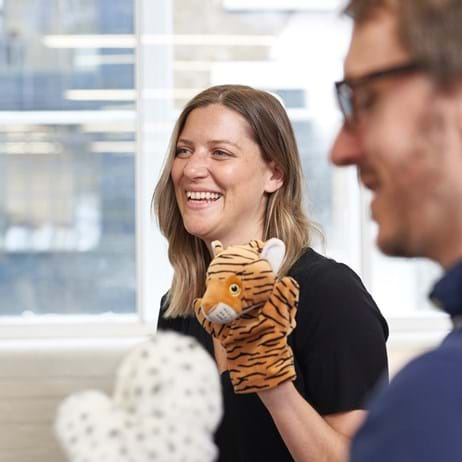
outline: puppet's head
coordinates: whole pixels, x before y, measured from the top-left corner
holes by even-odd
[[[232,246],[225,249],[219,241],[213,241],[212,246],[215,255],[208,268],[206,283],[206,291],[202,299],[195,301],[200,304],[203,315],[211,322],[222,324],[235,320],[243,314],[255,308],[262,307],[272,294],[273,286],[277,279],[277,275],[285,254],[285,245],[280,239],[272,238],[265,242],[255,240],[245,245]]]
[[[217,458],[217,449],[214,443],[214,434],[222,415],[221,389],[215,362],[195,339],[172,332],[160,332],[149,341],[142,343],[127,355],[119,368],[113,396],[109,396],[97,390],[84,391],[71,395],[59,407],[55,425],[56,432],[66,454],[68,462],[211,462]]]

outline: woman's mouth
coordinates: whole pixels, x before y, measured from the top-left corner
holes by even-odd
[[[217,200],[221,197],[222,197],[222,194],[214,192],[198,191],[186,191],[186,196],[188,201],[201,202],[213,202]]]

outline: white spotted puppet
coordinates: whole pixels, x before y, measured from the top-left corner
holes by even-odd
[[[113,398],[109,397],[99,391],[84,391],[70,396],[59,407],[55,424],[56,433],[70,462],[211,462],[217,458],[217,449],[213,441],[213,436],[222,415],[222,402],[219,378],[215,362],[195,339],[172,332],[161,332],[129,353],[119,368]]]

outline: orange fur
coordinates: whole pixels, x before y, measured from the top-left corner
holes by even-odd
[[[285,381],[295,379],[295,373],[292,350],[287,343],[287,337],[295,327],[295,316],[298,303],[299,291],[298,283],[292,278],[288,277],[278,279],[269,262],[260,255],[265,244],[260,241],[252,241],[247,245],[233,246],[219,252],[210,264],[207,275],[207,289],[202,299],[197,299],[194,306],[197,318],[204,328],[223,345],[226,351],[228,364],[232,382],[236,393],[249,393],[272,388]],[[218,304],[226,304],[219,322],[210,321]]]

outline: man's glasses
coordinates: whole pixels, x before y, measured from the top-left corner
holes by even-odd
[[[336,95],[339,106],[344,117],[345,123],[348,128],[354,128],[357,123],[358,118],[357,109],[355,106],[355,91],[359,88],[375,80],[387,77],[394,77],[422,70],[423,69],[423,65],[417,62],[407,63],[408,64],[388,68],[372,72],[358,78],[352,79],[346,79],[341,81],[335,82]]]

